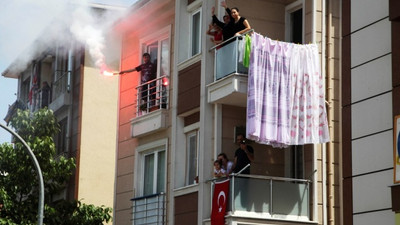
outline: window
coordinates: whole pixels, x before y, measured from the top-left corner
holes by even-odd
[[[169,75],[169,67],[170,55],[169,38],[164,36],[160,39],[153,41],[144,43],[143,53],[147,52],[148,53],[150,54],[151,58],[151,62],[156,65],[157,65],[157,77],[159,77]]]
[[[165,172],[164,174],[165,168],[165,150],[158,150],[148,154],[144,155],[144,174],[143,191],[143,195],[148,195],[163,192],[165,192]]]
[[[302,17],[303,12],[302,8],[299,9],[291,13],[290,14],[291,25],[290,30],[291,28],[291,34],[290,41],[296,43],[303,43],[302,36],[303,38],[302,25],[303,24]]]
[[[291,4],[286,7],[286,41],[295,43],[299,43],[302,44],[303,42],[303,11],[303,4],[304,4],[303,0],[297,0]]]
[[[62,154],[67,153],[66,145],[67,127],[67,123],[68,119],[66,117],[59,122],[60,130],[60,132],[56,135],[55,140],[56,151],[57,155],[61,155]]]
[[[186,163],[187,161],[186,168],[187,173],[186,176],[186,184],[189,185],[197,183],[198,169],[198,131],[196,130],[190,132],[186,134]]]
[[[300,179],[304,179],[304,146],[302,145],[295,145],[288,148],[287,147],[286,160],[286,167],[287,169],[286,176],[291,178]]]
[[[167,138],[162,140],[158,141],[137,147],[137,158],[135,172],[138,175],[135,178],[135,187],[138,191],[135,197],[145,196],[163,192],[167,191],[166,190],[166,152],[166,148]]]
[[[190,52],[190,56],[193,56],[199,54],[201,50],[201,12],[202,11],[198,10],[191,14],[191,33]]]
[[[164,83],[163,81],[168,80],[168,76],[170,75],[170,33],[171,27],[169,26],[165,28],[140,40],[141,51],[142,55],[145,53],[150,53],[151,63],[154,64],[156,72],[156,79],[145,83],[141,83],[141,76],[138,76],[140,86],[137,87],[138,96],[137,94],[137,109],[138,117],[144,111],[149,112],[153,110],[163,108],[167,108],[168,104],[168,82]]]

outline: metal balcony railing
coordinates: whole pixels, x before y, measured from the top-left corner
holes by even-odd
[[[67,92],[69,83],[68,82],[68,72],[64,71],[55,71],[55,77],[59,78],[53,82],[52,89],[52,99],[53,101],[63,94]]]
[[[145,196],[134,198],[130,200],[133,201],[133,215],[132,220],[134,225],[164,225],[166,221],[166,204],[165,193],[161,193]]]
[[[145,83],[140,85],[136,87],[137,93],[136,107],[137,117],[144,114],[158,109],[167,109],[169,101],[169,80],[168,76],[163,76]]]
[[[275,218],[292,220],[293,219],[306,221],[310,221],[310,180],[285,178],[283,177],[274,177],[251,175],[232,175],[230,178],[230,196],[227,210],[227,214],[242,217],[253,217],[259,219],[270,219]],[[212,190],[214,189],[214,185],[212,185]]]

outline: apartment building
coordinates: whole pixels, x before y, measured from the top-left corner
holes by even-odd
[[[399,171],[398,156],[396,143],[398,130],[395,119],[400,114],[399,89],[400,80],[399,69],[399,15],[400,5],[398,1],[388,0],[384,1],[342,1],[342,82],[342,104],[343,162],[342,166],[343,174],[343,224],[400,224],[400,201]]]
[[[135,2],[127,16],[116,25],[116,30],[122,33],[121,71],[129,70],[141,64],[143,53],[149,53],[153,64],[158,68],[155,85],[140,82],[140,72],[125,73],[120,76],[116,195],[114,209],[114,224],[211,224],[210,218],[214,185],[213,172],[213,163],[219,153],[226,153],[230,159],[234,159],[235,135],[245,131],[247,99],[247,70],[237,63],[237,39],[217,50],[205,33],[211,21],[211,8],[216,7],[217,17],[222,20],[224,10],[218,1],[184,0],[169,1],[165,0],[148,0]],[[230,193],[246,185],[248,189],[248,196],[230,194],[225,220],[227,224],[340,224],[342,205],[340,201],[341,113],[340,90],[340,29],[340,1],[274,0],[230,0],[227,5],[239,7],[241,15],[247,18],[255,32],[273,39],[301,44],[316,43],[320,52],[321,71],[324,77],[330,137],[331,141],[325,144],[311,144],[281,149],[253,142],[255,159],[251,166],[251,174],[231,176]],[[143,98],[142,89],[155,89],[153,99]],[[168,86],[163,82],[164,78],[168,78]]]
[[[57,196],[51,196],[53,201],[62,198],[80,200],[85,203],[100,206],[112,207],[114,195],[115,158],[116,144],[118,85],[118,77],[106,77],[100,74],[100,70],[89,53],[89,47],[76,39],[71,33],[69,27],[62,27],[60,23],[52,23],[44,32],[29,48],[14,61],[2,75],[9,78],[18,79],[18,85],[17,100],[22,108],[26,108],[33,112],[46,106],[53,111],[60,125],[61,132],[54,137],[57,154],[76,158],[77,167],[64,192]],[[92,5],[91,11],[99,13],[112,9],[99,5]],[[51,38],[51,33],[55,25],[63,38]],[[110,67],[118,68],[119,60],[109,63]],[[114,43],[110,41],[107,46],[112,47]],[[118,45],[114,46],[118,56]],[[44,87],[42,83],[48,83],[48,88]],[[24,60],[30,55],[29,61]]]
[[[174,26],[175,2],[170,0],[147,0],[138,1],[130,7],[128,14],[115,24],[115,31],[122,36],[120,71],[123,73],[119,76],[118,135],[116,161],[116,181],[114,211],[114,224],[152,224],[156,221],[163,221],[156,224],[165,224],[167,220],[166,214],[169,210],[170,195],[169,188],[171,184],[171,155],[173,150],[171,147],[172,127],[171,98],[173,77],[174,51]],[[156,79],[148,82],[141,82],[141,72],[131,70],[143,63],[143,53],[149,53],[150,61],[156,70]]]

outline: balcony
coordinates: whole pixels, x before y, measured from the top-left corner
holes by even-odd
[[[239,47],[242,41],[242,37],[233,37],[233,38],[224,42],[221,48],[213,47],[215,56],[214,71],[214,82],[207,86],[208,96],[208,103],[215,103],[246,107],[247,101],[247,76],[248,72],[247,68],[243,66],[239,57]]]
[[[163,76],[138,86],[137,88],[137,97],[135,103],[136,113],[136,117],[131,120],[132,132],[132,137],[138,137],[143,135],[147,135],[152,133],[166,128],[167,126],[169,97],[169,91],[168,76]]]
[[[133,202],[133,217],[132,215],[133,224],[138,225],[161,225],[165,224],[166,220],[166,204],[165,193],[160,193],[147,196],[139,197],[131,199]]]
[[[228,224],[233,224],[246,221],[252,223],[264,223],[274,221],[284,221],[284,224],[314,224],[310,218],[310,206],[311,202],[310,197],[310,181],[302,179],[295,179],[279,177],[272,177],[252,175],[236,175],[231,177],[230,186],[229,201],[227,211],[225,218]]]
[[[70,87],[70,83],[69,79],[68,72],[58,71],[56,71],[56,76],[54,76],[59,78],[53,82],[52,87],[52,94],[51,103],[49,104],[49,108],[56,112],[56,111],[60,109],[64,106],[67,106],[71,104],[71,94],[69,93]]]

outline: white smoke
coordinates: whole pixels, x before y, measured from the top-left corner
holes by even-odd
[[[114,7],[111,14],[103,13],[95,13],[88,2],[84,0],[75,1],[67,0],[15,0],[11,1],[3,1],[0,11],[0,60],[10,63],[15,62],[10,69],[23,70],[27,63],[35,57],[38,52],[43,50],[55,43],[64,43],[68,47],[71,37],[70,35],[66,35],[65,28],[71,32],[74,38],[84,44],[96,66],[100,67],[105,62],[105,57],[103,52],[105,47],[105,35],[108,31],[110,27],[124,12],[123,8]]]

